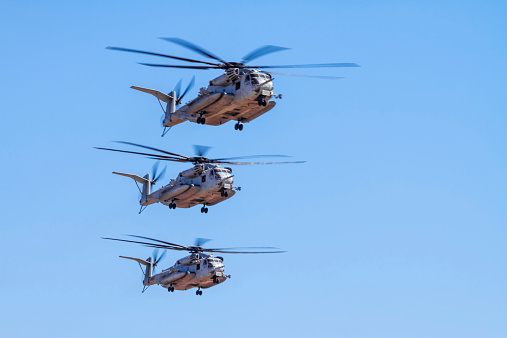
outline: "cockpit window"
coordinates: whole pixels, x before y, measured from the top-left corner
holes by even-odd
[[[251,84],[254,85],[258,85],[259,83],[258,78],[258,74],[254,73],[252,74],[251,75]]]
[[[223,169],[215,169],[215,178],[218,179],[219,179],[226,176],[226,172],[227,173],[229,172]]]

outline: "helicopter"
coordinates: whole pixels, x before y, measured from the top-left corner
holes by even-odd
[[[228,199],[235,195],[236,191],[241,191],[240,187],[234,189],[233,182],[232,167],[221,167],[221,165],[254,165],[277,164],[304,163],[304,161],[280,162],[239,162],[231,160],[261,157],[288,157],[284,155],[258,155],[211,159],[204,157],[210,147],[202,146],[195,146],[196,156],[190,157],[143,145],[120,141],[120,143],[154,151],[163,154],[156,154],[98,147],[96,149],[135,154],[144,155],[151,159],[187,163],[193,163],[193,167],[179,173],[175,179],[171,179],[170,183],[153,192],[151,188],[165,173],[166,167],[158,174],[158,161],[153,165],[151,176],[149,173],[142,177],[133,174],[117,172],[112,173],[130,178],[135,181],[141,195],[139,202],[141,206],[139,214],[149,205],[156,203],[160,203],[167,206],[171,209],[182,208],[189,208],[202,203],[201,213],[208,213],[208,206],[212,206]],[[139,185],[142,184],[142,190]]]
[[[250,62],[264,55],[289,49],[284,47],[268,45],[256,49],[244,56],[241,62],[229,62],[198,46],[183,39],[166,37],[161,39],[186,48],[215,61],[210,62],[139,50],[119,47],[105,47],[109,49],[119,51],[136,53],[173,59],[200,65],[176,65],[140,63],[144,66],[204,70],[215,69],[225,70],[223,74],[209,81],[209,86],[200,88],[198,96],[182,106],[182,99],[195,83],[195,76],[181,95],[181,79],[173,91],[165,94],[157,90],[135,86],[130,88],[156,96],[163,111],[161,122],[164,128],[162,136],[166,134],[170,128],[185,121],[206,125],[218,126],[230,121],[236,121],[235,130],[243,131],[243,123],[248,123],[271,110],[277,103],[270,98],[282,99],[282,94],[274,94],[273,81],[273,75],[279,75],[334,79],[342,78],[331,76],[320,76],[280,73],[264,70],[275,68],[312,68],[335,67],[360,67],[355,63],[336,63],[289,65],[246,65]],[[166,108],[164,109],[162,102],[166,103]]]
[[[103,239],[133,243],[155,248],[154,254],[145,260],[137,258],[125,256],[118,256],[120,257],[138,262],[144,275],[143,286],[143,294],[149,286],[157,284],[165,288],[170,292],[177,290],[186,290],[197,287],[196,295],[202,295],[202,289],[206,289],[224,282],[232,276],[225,275],[223,261],[223,257],[205,253],[257,254],[272,253],[282,253],[286,251],[232,251],[239,249],[277,249],[272,247],[250,247],[206,249],[201,246],[210,240],[197,237],[194,246],[185,246],[142,236],[132,235],[127,236],[150,241],[152,242],[145,242],[112,238],[103,238]],[[155,267],[164,256],[166,252],[165,251],[158,257],[158,249],[174,250],[179,251],[189,251],[190,255],[180,259],[171,267],[157,274],[153,275]],[[141,265],[145,266],[144,271]]]

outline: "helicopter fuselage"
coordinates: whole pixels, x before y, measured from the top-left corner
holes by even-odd
[[[205,289],[214,286],[223,282],[229,277],[225,275],[223,261],[222,257],[215,257],[211,254],[199,253],[193,253],[176,262],[172,267],[152,276],[151,273],[145,279],[143,283],[146,286],[158,284],[167,289],[172,288],[175,290],[187,290],[193,288],[200,288]]]
[[[180,173],[176,178],[171,180],[169,184],[153,192],[146,192],[146,197],[141,199],[141,205],[149,205],[155,203],[161,203],[168,206],[172,204],[179,208],[188,208],[200,204],[211,206],[221,202],[231,197],[236,193],[233,189],[233,177],[231,174],[232,170],[229,168],[222,168],[219,164],[207,163],[205,164],[197,164],[193,167]]]
[[[167,113],[163,123],[163,127],[171,127],[182,122],[187,121],[202,124],[218,126],[230,121],[236,121],[239,123],[246,123],[251,121],[272,109],[276,103],[270,100],[273,95],[273,79],[269,73],[260,72],[253,69],[230,69],[224,74],[212,80],[207,88],[201,88],[198,97],[177,109],[176,111]]]

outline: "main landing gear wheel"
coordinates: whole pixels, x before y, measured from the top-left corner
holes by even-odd
[[[243,123],[242,125],[239,121],[235,124],[234,129],[237,130],[242,131],[243,129]]]
[[[200,115],[197,119],[197,123],[199,124],[203,124],[204,126],[205,122],[205,118],[201,116]]]
[[[201,213],[208,213],[208,208],[204,205],[201,209]]]
[[[169,209],[176,209],[176,204],[172,202],[169,204]]]
[[[168,292],[174,292],[175,288],[174,290],[174,287],[170,286],[169,288],[168,286]]]
[[[197,290],[196,293],[196,295],[200,295],[198,296],[202,295],[202,291],[201,290]]]

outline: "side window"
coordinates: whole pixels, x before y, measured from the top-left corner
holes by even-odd
[[[250,81],[250,75],[249,73],[246,77],[245,83],[249,83]]]
[[[200,263],[196,265],[196,270],[200,270]]]
[[[240,81],[236,82],[236,88],[234,89],[239,90],[240,89],[240,85],[241,81],[239,80]]]
[[[206,182],[206,173],[204,173],[202,177],[202,181],[203,183]]]

